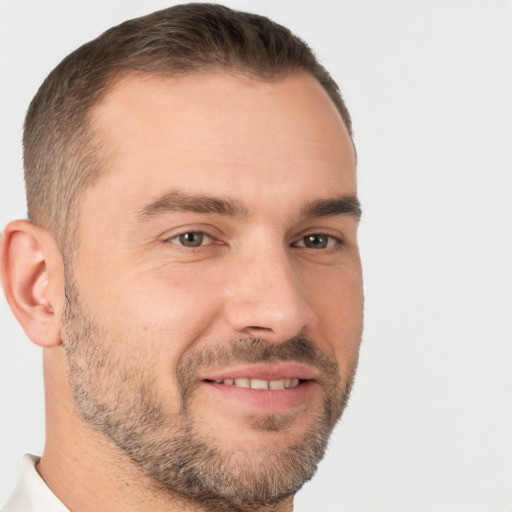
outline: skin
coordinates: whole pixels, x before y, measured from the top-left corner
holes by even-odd
[[[121,354],[150,370],[156,395],[168,416],[179,414],[182,401],[175,371],[181,361],[195,351],[249,337],[262,338],[278,346],[298,334],[310,338],[327,357],[336,362],[344,385],[355,370],[361,337],[363,300],[361,268],[357,243],[357,217],[348,214],[303,216],[304,204],[337,197],[357,196],[354,150],[340,115],[320,85],[310,75],[298,74],[270,84],[221,72],[174,79],[135,74],[122,79],[93,111],[94,127],[107,153],[108,171],[83,195],[72,275],[83,309],[110,335],[104,339],[106,353]],[[97,510],[202,510],[195,505],[164,493],[127,456],[100,433],[86,425],[74,410],[66,357],[63,347],[64,268],[59,250],[49,233],[25,221],[14,221],[4,231],[2,266],[5,291],[10,305],[32,341],[44,347],[44,358],[48,441],[37,469],[50,487],[70,509],[85,512]],[[262,400],[235,399],[206,385],[199,374],[191,384],[190,413],[196,425],[221,451],[246,454],[258,462],[274,451],[300,441],[321,414],[326,391],[317,381],[299,402],[278,409]],[[234,201],[244,209],[244,215],[167,211],[140,215],[164,195],[210,196]],[[285,427],[274,431],[254,428],[254,418],[263,419],[272,413],[290,418]],[[205,232],[204,243],[198,247],[183,247],[180,233]],[[327,247],[306,247],[303,237],[317,233],[329,237]],[[124,384],[105,374],[106,388],[113,389]],[[272,510],[292,510],[291,496]],[[209,368],[207,373],[233,371],[236,366]]]

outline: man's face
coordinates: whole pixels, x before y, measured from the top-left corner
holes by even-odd
[[[106,151],[107,171],[86,193],[81,204],[78,249],[70,275],[63,342],[68,358],[75,409],[86,423],[103,432],[164,489],[208,503],[221,499],[226,503],[271,503],[293,493],[313,472],[345,403],[356,366],[362,327],[362,278],[356,237],[357,216],[350,198],[356,195],[354,152],[342,120],[320,85],[308,75],[297,75],[278,82],[250,81],[234,75],[212,73],[175,79],[137,75],[122,80],[93,111],[94,128]]]

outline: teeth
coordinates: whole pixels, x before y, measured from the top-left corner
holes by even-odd
[[[285,380],[283,379],[279,380],[277,380],[269,381],[268,385],[269,389],[272,389],[277,390],[277,389],[281,390],[285,388]]]
[[[269,387],[269,381],[256,379],[251,379],[250,386],[251,388],[256,389],[268,389]]]
[[[288,388],[292,388],[298,386],[299,382],[298,378],[293,379],[289,379],[271,380],[271,381],[259,379],[251,379],[247,378],[231,379],[227,378],[219,381],[226,385],[234,385],[239,387],[257,389],[261,389],[282,390]]]

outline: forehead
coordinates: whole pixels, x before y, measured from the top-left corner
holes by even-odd
[[[304,194],[314,189],[321,195],[355,193],[355,165],[353,148],[346,129],[336,108],[319,83],[307,74],[293,75],[279,81],[266,82],[226,73],[209,73],[173,78],[136,74],[121,79],[92,111],[93,129],[106,153],[107,170],[97,186],[106,186],[111,193],[117,188],[130,202],[158,196],[163,192],[177,188],[186,193],[203,193],[223,195],[243,191],[248,201],[260,200],[264,191],[274,190],[290,194]]]

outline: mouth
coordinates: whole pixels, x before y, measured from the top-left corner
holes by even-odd
[[[204,381],[208,382],[243,388],[266,390],[283,390],[297,387],[301,382],[305,382],[307,381],[297,378],[285,378],[274,380],[270,380],[251,378],[239,378],[235,379],[231,378],[226,378],[221,380],[213,380],[211,381],[207,379]]]
[[[252,365],[247,367],[241,367],[206,376],[201,379],[202,383],[214,393],[214,397],[228,403],[232,400],[252,411],[257,410],[267,412],[282,412],[299,407],[303,407],[311,400],[314,393],[320,389],[317,383],[318,371],[308,366],[296,363],[279,363],[273,364]]]

